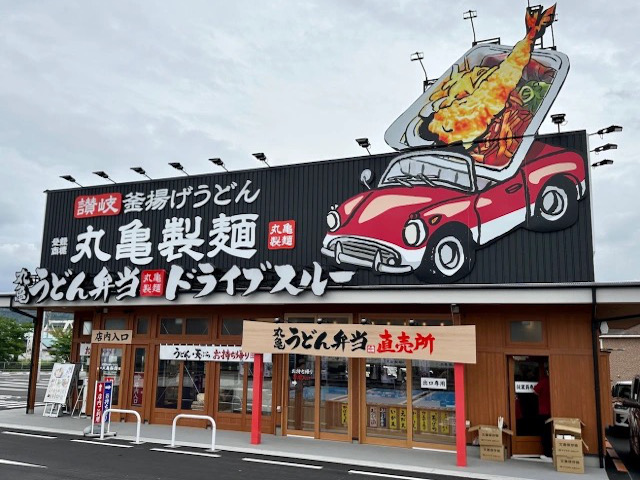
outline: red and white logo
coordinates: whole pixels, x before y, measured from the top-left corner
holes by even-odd
[[[272,250],[279,249],[291,249],[295,248],[295,220],[288,220],[284,221],[274,221],[269,223],[268,244],[268,249]]]
[[[102,216],[109,216],[118,215],[122,208],[122,197],[121,193],[107,193],[109,194],[91,195],[85,195],[76,197],[74,207],[74,218],[86,218]]]
[[[165,292],[166,271],[163,269],[158,270],[144,270],[141,274],[141,279],[140,296],[163,296]]]

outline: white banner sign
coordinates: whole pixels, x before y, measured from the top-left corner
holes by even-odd
[[[44,399],[44,403],[66,404],[68,394],[75,372],[76,364],[70,363],[65,364],[55,363],[52,370]]]
[[[447,390],[447,383],[446,378],[421,377],[421,388],[425,389],[442,390]]]
[[[81,357],[89,357],[91,354],[91,344],[89,343],[82,343],[80,344],[79,355]]]
[[[231,362],[231,361],[254,362],[254,353],[243,352],[240,346],[193,345],[165,344],[167,345],[160,345],[160,360],[181,360],[204,361]],[[271,362],[271,354],[264,354],[263,360],[266,364]]]
[[[539,383],[537,382],[532,382],[516,381],[515,384],[515,392],[518,393],[533,393],[534,391],[534,387]]]

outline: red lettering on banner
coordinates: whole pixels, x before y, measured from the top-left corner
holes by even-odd
[[[279,249],[291,249],[295,248],[295,220],[289,220],[285,221],[274,221],[269,223],[268,238],[268,249],[272,250]]]
[[[122,197],[121,193],[106,193],[108,194],[90,195],[84,195],[76,197],[74,205],[74,218],[87,218],[103,216],[112,216],[117,215],[121,212],[122,206]]]
[[[143,270],[141,274],[140,296],[155,296],[153,297],[163,296],[165,292],[166,276],[166,272],[163,268],[159,270]]]
[[[104,382],[98,382],[96,390],[96,398],[94,399],[93,418],[93,424],[100,424],[102,419],[103,400],[104,390]]]

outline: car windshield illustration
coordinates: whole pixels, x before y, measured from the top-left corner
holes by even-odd
[[[400,158],[393,160],[380,180],[379,186],[401,185],[407,187],[412,187],[416,185],[441,186],[467,191],[473,190],[474,185],[471,159],[449,154],[433,154],[426,156],[419,156],[404,158]]]

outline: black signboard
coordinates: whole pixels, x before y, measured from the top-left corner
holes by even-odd
[[[477,173],[473,162],[451,149],[431,149],[241,171],[48,192],[40,271],[20,273],[16,279],[17,297],[29,302],[48,299],[72,301],[84,297],[100,300],[117,295],[121,300],[140,295],[174,297],[184,290],[197,297],[219,292],[247,294],[260,290],[298,295],[308,289],[318,295],[332,287],[441,284],[491,284],[593,281],[591,219],[588,192],[586,133],[575,132],[537,137],[518,171],[506,181]]]

